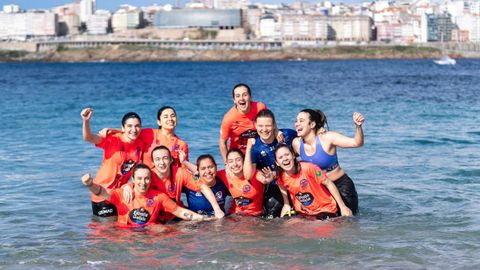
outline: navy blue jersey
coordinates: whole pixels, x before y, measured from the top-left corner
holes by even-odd
[[[183,188],[183,191],[186,195],[188,205],[188,209],[189,209],[200,214],[214,215],[213,209],[210,203],[204,196],[201,192],[195,192],[187,188]],[[225,212],[225,198],[230,195],[229,191],[221,179],[216,178],[216,183],[211,189],[222,211]]]
[[[255,163],[258,170],[260,170],[265,167],[269,167],[273,170],[275,170],[275,161],[274,152],[275,146],[279,143],[275,137],[274,141],[270,144],[264,143],[258,136],[255,143],[252,148],[251,158],[253,163]],[[285,144],[291,147],[293,139],[297,137],[296,131],[291,129],[279,129],[283,134],[285,138]]]

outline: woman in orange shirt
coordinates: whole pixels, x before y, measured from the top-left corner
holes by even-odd
[[[263,200],[264,184],[269,184],[273,179],[273,174],[269,167],[265,168],[261,171],[254,171],[252,179],[245,178],[243,171],[244,161],[244,155],[241,150],[234,148],[228,151],[226,156],[227,162],[227,170],[221,170],[217,172],[217,176],[225,183],[233,199],[234,203],[229,213],[237,213],[254,216],[258,216],[262,214],[263,210]]]
[[[175,133],[175,129],[177,124],[177,114],[173,107],[165,106],[158,110],[157,115],[157,123],[159,127],[158,129],[148,128],[143,129],[140,135],[140,139],[144,142],[146,148],[143,159],[144,163],[152,168],[154,167],[151,156],[152,150],[158,146],[163,145],[167,147],[170,151],[173,159],[173,165],[177,167],[181,165],[179,159],[179,150],[185,152],[185,159],[188,160],[188,144],[177,136]]]
[[[279,177],[277,182],[281,190],[284,201],[284,206],[282,209],[281,216],[290,215],[291,209],[288,199],[288,191],[296,211],[308,216],[314,216],[321,220],[338,216],[339,212],[343,216],[351,216],[352,212],[345,204],[340,195],[335,185],[318,166],[307,162],[298,162],[295,157],[293,150],[285,144],[279,144],[275,150],[275,157],[278,171],[277,174]]]
[[[92,193],[113,203],[118,210],[118,214],[117,225],[124,227],[139,227],[157,223],[157,217],[161,211],[168,212],[184,220],[204,220],[205,217],[189,210],[178,206],[166,195],[151,189],[151,171],[145,164],[138,164],[133,169],[132,177],[134,185],[133,191],[134,199],[127,203],[123,196],[123,189],[119,188],[108,190],[100,185],[95,184],[89,173],[82,176],[82,183],[89,188]]]
[[[103,149],[104,155],[101,165],[95,177],[94,182],[99,185],[108,190],[118,188],[127,183],[131,175],[131,169],[141,161],[144,148],[143,142],[138,138],[141,131],[141,119],[139,115],[133,112],[126,113],[122,119],[122,132],[112,133],[102,137],[91,133],[90,122],[94,111],[90,108],[84,108],[81,113],[83,124],[82,132],[84,140],[93,144],[98,147]],[[93,214],[100,217],[117,216],[117,208],[107,200],[92,193],[91,196]]]

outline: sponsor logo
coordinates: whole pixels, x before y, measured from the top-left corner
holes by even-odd
[[[307,188],[309,184],[308,181],[309,180],[303,179],[301,180],[300,181],[300,187],[303,189]]]
[[[234,198],[235,202],[237,205],[237,206],[241,207],[248,206],[250,203],[251,205],[252,200],[248,198],[246,198],[242,196],[240,197],[238,197]]]
[[[196,192],[195,195],[197,197],[201,197],[204,195],[200,192]]]
[[[263,150],[262,149],[261,153],[260,153],[262,157],[266,157],[267,155],[267,153]]]
[[[135,163],[133,160],[129,160],[125,162],[124,162],[121,167],[121,174],[124,175],[126,174],[134,167]]]
[[[322,172],[320,171],[316,171],[316,175],[317,177],[321,177],[322,176]]]
[[[249,184],[245,184],[242,188],[242,192],[245,193],[246,193],[250,192],[251,188],[251,185]]]
[[[142,224],[146,224],[149,220],[151,216],[149,212],[144,208],[142,207],[143,208],[138,208],[131,210],[129,214],[130,220],[131,220],[137,224],[144,225]]]
[[[171,194],[172,193],[175,191],[175,184],[173,183],[169,185],[168,190]]]
[[[305,193],[300,192],[295,195],[295,196],[300,202],[303,206],[308,206],[312,204],[314,200],[313,196],[312,194],[307,192]]]
[[[100,216],[107,214],[109,214],[113,213],[114,210],[111,208],[107,209],[103,209],[97,212],[99,213],[96,213]]]

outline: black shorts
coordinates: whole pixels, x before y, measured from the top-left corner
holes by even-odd
[[[335,181],[334,182],[346,206],[351,210],[354,215],[358,213],[358,196],[353,182],[350,177],[346,174],[344,174],[344,175]]]
[[[263,214],[262,216],[266,218],[271,218],[280,217],[280,215],[283,205],[283,198],[281,194],[280,190],[277,184],[267,184],[269,185],[265,185],[265,189],[263,201]]]
[[[115,205],[104,201],[100,202],[92,202],[92,210],[94,215],[97,216],[102,217],[106,217],[117,216],[117,209]]]

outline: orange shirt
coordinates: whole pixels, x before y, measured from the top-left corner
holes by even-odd
[[[140,162],[142,157],[144,146],[143,142],[138,139],[130,143],[124,142],[122,139],[122,133],[113,133],[108,135],[98,144],[95,145],[104,150],[104,156],[100,167],[95,177],[94,182],[102,186],[108,190],[111,189],[118,188],[124,184],[127,183],[131,175],[131,169]],[[94,202],[99,202],[104,201],[104,199],[91,193],[91,200]]]
[[[243,114],[238,111],[235,106],[234,106],[225,114],[221,125],[220,136],[222,140],[230,139],[230,144],[229,149],[235,148],[239,148],[244,153],[245,153],[247,142],[249,138],[253,138],[256,136],[256,132],[254,124],[254,120],[257,114],[261,110],[266,109],[266,105],[261,102],[255,102],[251,101],[250,110],[247,114]]]
[[[170,198],[175,201],[178,206],[185,207],[181,200],[182,188],[186,187],[191,190],[196,192],[200,191],[200,183],[197,178],[197,177],[190,173],[188,170],[181,167],[172,166],[172,177],[174,180],[172,181],[170,177],[164,179],[160,179],[152,169],[152,181],[151,188],[152,188],[160,192],[164,193]],[[160,215],[159,219],[163,221],[171,220],[176,217],[170,214],[166,213],[165,215]]]
[[[224,182],[228,189],[231,195],[234,200],[234,204],[230,210],[230,213],[239,213],[247,215],[256,216],[261,214],[263,210],[262,206],[263,200],[264,185],[256,179],[256,171],[253,178],[247,181],[245,178],[238,179],[238,178],[233,179],[228,177],[225,170],[221,170],[217,172],[217,176]]]
[[[112,203],[116,206],[118,213],[118,217],[117,224],[121,226],[130,227],[135,227],[148,225],[156,223],[157,217],[161,211],[172,213],[176,211],[178,207],[167,195],[150,189],[146,195],[136,195],[130,203],[126,204],[123,195],[123,189],[119,188],[112,191],[110,201]]]
[[[295,175],[289,176],[284,171],[278,180],[278,184],[286,188],[289,192],[296,211],[309,215],[317,215],[322,212],[335,213],[337,212],[336,202],[326,187],[322,184],[326,177],[326,174],[317,166],[311,163],[305,162],[300,162],[300,171]]]
[[[170,138],[165,135],[161,132],[161,129],[146,128],[141,131],[140,135],[140,139],[145,143],[145,150],[143,158],[143,163],[152,168],[154,167],[151,155],[152,150],[158,146],[163,145],[167,147],[171,152],[172,157],[174,160],[174,166],[180,166],[179,156],[177,150],[182,150],[186,155],[186,160],[188,160],[188,144],[176,135]]]

